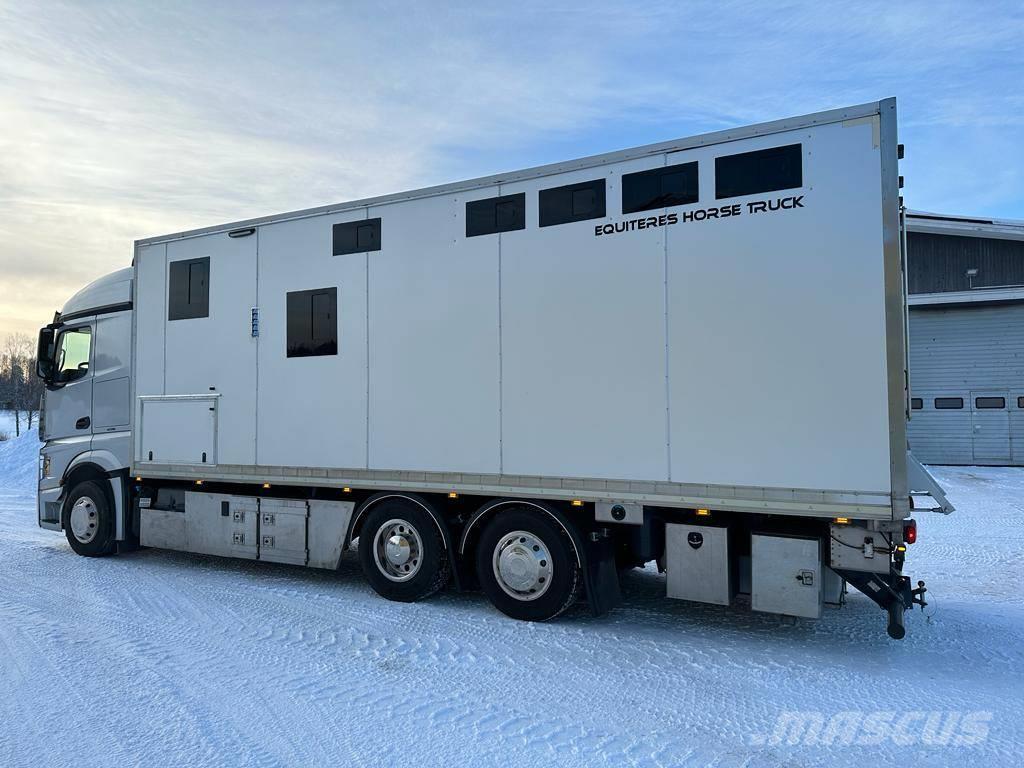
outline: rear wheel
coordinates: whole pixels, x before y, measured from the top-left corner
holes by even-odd
[[[99,484],[93,481],[84,481],[74,486],[65,504],[63,526],[70,546],[79,555],[95,557],[108,555],[114,552],[116,547],[114,517],[107,495]]]
[[[524,509],[515,509],[500,514],[489,523],[481,535],[476,551],[477,573],[481,587],[498,610],[513,618],[532,621],[545,621],[558,616],[575,601],[581,581],[581,575],[571,541],[565,531],[546,514]]]
[[[402,499],[388,499],[373,507],[361,528],[358,548],[361,567],[367,580],[376,592],[387,599],[404,602],[413,602],[427,597],[444,587],[448,580],[450,572],[448,557],[441,533],[433,517],[415,502]]]

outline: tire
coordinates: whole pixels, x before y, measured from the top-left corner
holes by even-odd
[[[476,551],[477,574],[481,588],[496,608],[511,618],[529,621],[545,621],[555,618],[575,602],[582,580],[579,566],[571,539],[558,523],[545,513],[519,508],[497,514],[486,527],[480,537]]]
[[[64,506],[63,519],[63,527],[70,546],[77,554],[88,557],[98,557],[112,554],[116,548],[114,514],[108,495],[98,482],[92,481],[83,481],[74,486]]]
[[[436,521],[423,507],[411,500],[389,499],[373,506],[360,530],[358,551],[361,567],[365,577],[375,591],[386,599],[402,602],[414,602],[428,597],[443,588],[449,580],[450,564],[444,541]]]

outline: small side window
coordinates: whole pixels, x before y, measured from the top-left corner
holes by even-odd
[[[984,397],[975,397],[975,409],[1004,409],[1006,406],[1005,397],[982,396]]]
[[[1017,398],[1017,407],[1020,409],[1024,409],[1024,396],[1022,396]]]
[[[911,398],[911,410],[919,410],[923,409],[923,398]]]
[[[91,343],[91,330],[87,327],[68,329],[61,334],[57,344],[56,371],[55,382],[66,383],[85,377],[88,373]]]
[[[209,257],[170,262],[169,275],[168,321],[209,317]]]
[[[698,201],[698,162],[691,162],[622,175],[622,214],[639,212],[694,203]]]
[[[470,237],[525,229],[525,193],[514,194],[467,202],[466,207],[466,237]]]
[[[287,357],[299,357],[333,355],[337,355],[337,288],[332,287],[319,289],[286,293]]]
[[[543,190],[539,194],[539,226],[544,227],[605,217],[606,213],[605,180],[601,179]]]
[[[381,250],[381,218],[376,218],[336,224],[332,227],[332,252],[335,256]]]
[[[939,410],[954,409],[962,409],[964,404],[963,397],[939,397],[934,399],[934,407]]]
[[[716,199],[720,199],[802,187],[802,144],[795,144],[715,158]]]

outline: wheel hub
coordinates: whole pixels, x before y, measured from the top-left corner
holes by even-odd
[[[373,541],[373,553],[376,566],[385,577],[393,581],[407,581],[417,574],[422,561],[422,540],[416,528],[404,519],[390,519],[377,529]]]
[[[99,518],[99,511],[94,501],[89,496],[84,496],[77,499],[71,509],[70,518],[70,524],[72,532],[76,539],[86,545],[94,539],[98,530]]]
[[[506,593],[518,600],[528,601],[537,599],[545,593],[551,584],[552,569],[551,556],[544,542],[533,534],[525,531],[514,531],[503,536],[495,548],[493,559],[493,570],[499,585]]]

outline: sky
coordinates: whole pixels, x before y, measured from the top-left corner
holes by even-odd
[[[198,2],[73,3],[0,1],[0,340],[13,331],[34,334],[76,289],[105,273],[129,265],[137,238],[453,181],[731,127],[897,96],[907,205],[914,209],[1024,220],[1024,2],[747,2],[531,2]]]

